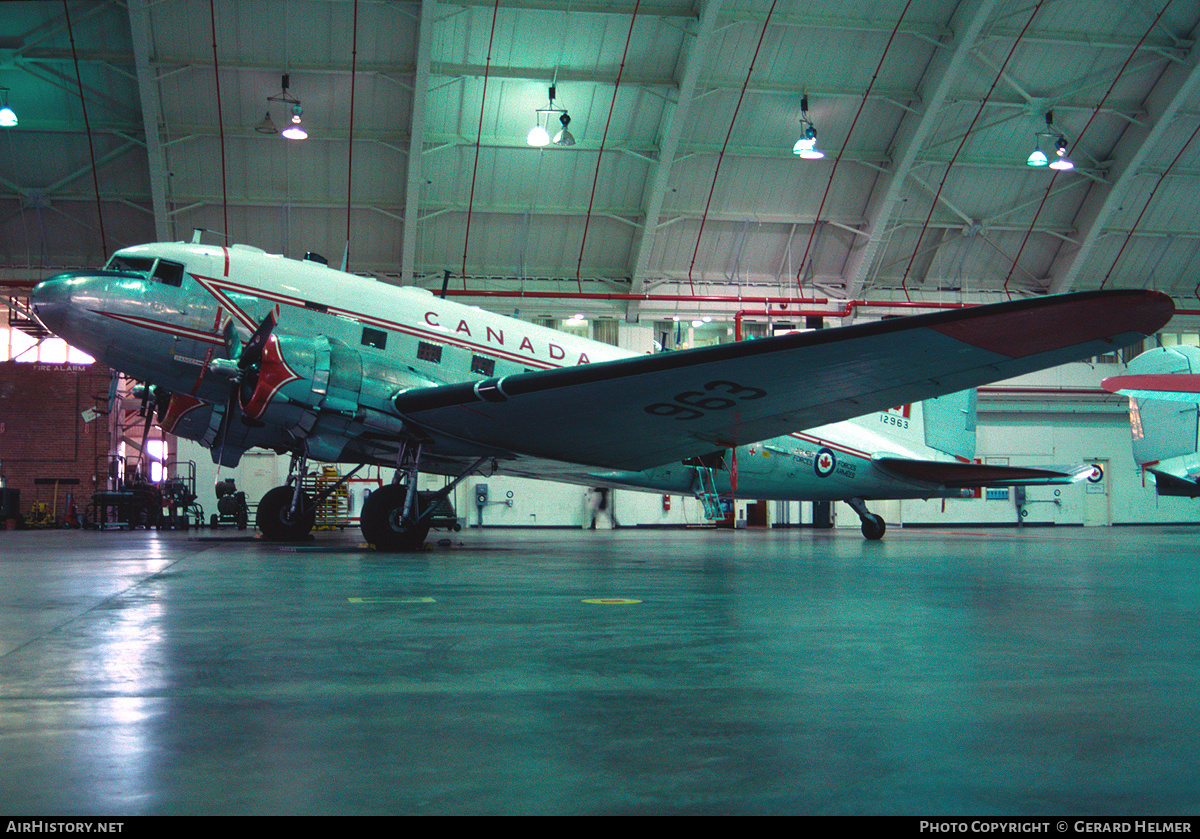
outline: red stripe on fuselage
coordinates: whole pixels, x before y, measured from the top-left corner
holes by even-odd
[[[362,324],[380,327],[411,336],[479,352],[532,367],[544,369],[555,369],[563,365],[529,356],[520,355],[493,345],[465,340],[450,332],[426,329],[408,324],[404,324],[365,314],[352,310],[331,306],[326,309],[326,314],[342,317]],[[234,313],[243,324],[250,328],[258,326],[253,319],[233,303],[227,294],[234,293],[254,297],[277,305],[286,305],[310,311],[304,299],[276,293],[234,282],[191,274],[194,279]]]

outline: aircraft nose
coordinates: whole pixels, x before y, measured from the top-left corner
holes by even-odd
[[[43,281],[33,288],[30,297],[31,309],[42,324],[60,337],[66,338],[69,343],[83,323],[85,300],[90,300],[92,307],[103,298],[107,279],[92,272],[81,271],[60,274]]]
[[[71,303],[72,294],[70,286],[70,275],[62,274],[40,282],[31,292],[30,301],[31,307],[35,315],[47,328],[56,333],[66,324]]]

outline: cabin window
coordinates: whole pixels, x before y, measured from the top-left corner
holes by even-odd
[[[440,363],[442,355],[442,346],[423,341],[418,343],[417,357],[419,360],[436,363]]]
[[[181,286],[184,269],[183,264],[163,260],[159,260],[153,275],[153,280],[172,286],[177,287]]]
[[[495,363],[495,359],[476,355],[472,357],[471,372],[491,377],[494,373]]]
[[[368,327],[364,327],[361,341],[362,345],[371,347],[382,350],[386,348],[387,337],[387,333],[383,331]]]

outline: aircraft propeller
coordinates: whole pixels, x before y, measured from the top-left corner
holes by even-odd
[[[218,453],[217,462],[222,463],[230,425],[235,415],[241,416],[240,406],[249,400],[255,388],[265,348],[277,323],[276,311],[272,309],[264,318],[244,346],[240,341],[232,320],[227,323],[224,334],[228,358],[214,361],[211,366],[231,379],[231,388],[214,446]]]

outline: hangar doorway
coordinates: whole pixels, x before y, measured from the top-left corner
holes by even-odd
[[[1111,526],[1112,520],[1110,493],[1109,459],[1087,458],[1085,462],[1093,464],[1099,468],[1100,472],[1091,476],[1084,482],[1083,526]]]

